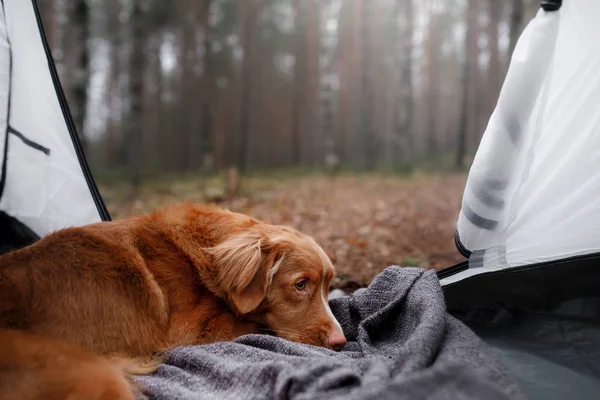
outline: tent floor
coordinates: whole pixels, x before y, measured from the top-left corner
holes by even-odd
[[[538,313],[521,311],[513,315],[508,326],[498,327],[470,327],[495,350],[505,364],[520,382],[527,397],[533,400],[542,399],[547,400],[575,398],[579,400],[600,399],[600,299],[586,299],[566,302],[558,309],[550,313]]]

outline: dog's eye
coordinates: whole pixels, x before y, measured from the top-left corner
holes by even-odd
[[[307,284],[306,280],[300,280],[302,281],[298,281],[295,285],[295,287],[298,291],[302,291],[306,289],[306,284]]]

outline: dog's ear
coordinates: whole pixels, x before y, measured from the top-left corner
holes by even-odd
[[[260,232],[253,230],[238,232],[214,247],[205,249],[213,256],[220,288],[227,294],[240,314],[246,314],[256,309],[266,296],[269,282],[269,273],[275,258],[270,254],[268,241]]]

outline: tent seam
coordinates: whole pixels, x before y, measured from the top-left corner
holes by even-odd
[[[5,139],[3,153],[3,157],[2,168],[0,178],[0,200],[2,199],[4,192],[6,182],[8,158],[9,136],[9,123],[11,107],[11,100],[12,82],[11,78],[12,74],[12,48],[8,31],[8,25],[6,22],[6,14],[4,6],[4,0],[2,0],[2,10],[6,28],[6,39],[8,44],[9,62],[8,96],[7,101],[6,118]]]
[[[49,71],[55,91],[71,141],[91,195],[99,215],[103,221],[110,221],[111,218],[92,175],[74,125],[62,87],[54,63],[49,45],[46,38],[40,14],[37,5],[36,0],[31,1],[37,24],[41,42],[45,53]]]

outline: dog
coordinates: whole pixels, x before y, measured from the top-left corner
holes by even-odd
[[[143,368],[127,359],[99,357],[78,346],[43,335],[38,335],[10,329],[0,329],[0,400],[72,399],[101,400],[135,400],[136,390],[142,392],[143,388],[133,384],[131,378],[135,374],[145,374],[154,370],[155,366]]]
[[[132,370],[152,371],[152,356],[174,347],[229,341],[246,334],[257,333],[273,334],[289,340],[339,351],[347,343],[343,331],[328,305],[328,287],[334,275],[334,267],[323,249],[310,237],[290,227],[275,225],[215,206],[180,203],[159,209],[148,215],[60,230],[27,247],[0,256],[0,329],[9,329],[64,341],[92,354],[111,360],[149,360],[147,364],[133,362]],[[24,337],[21,341],[24,346],[30,342]]]

